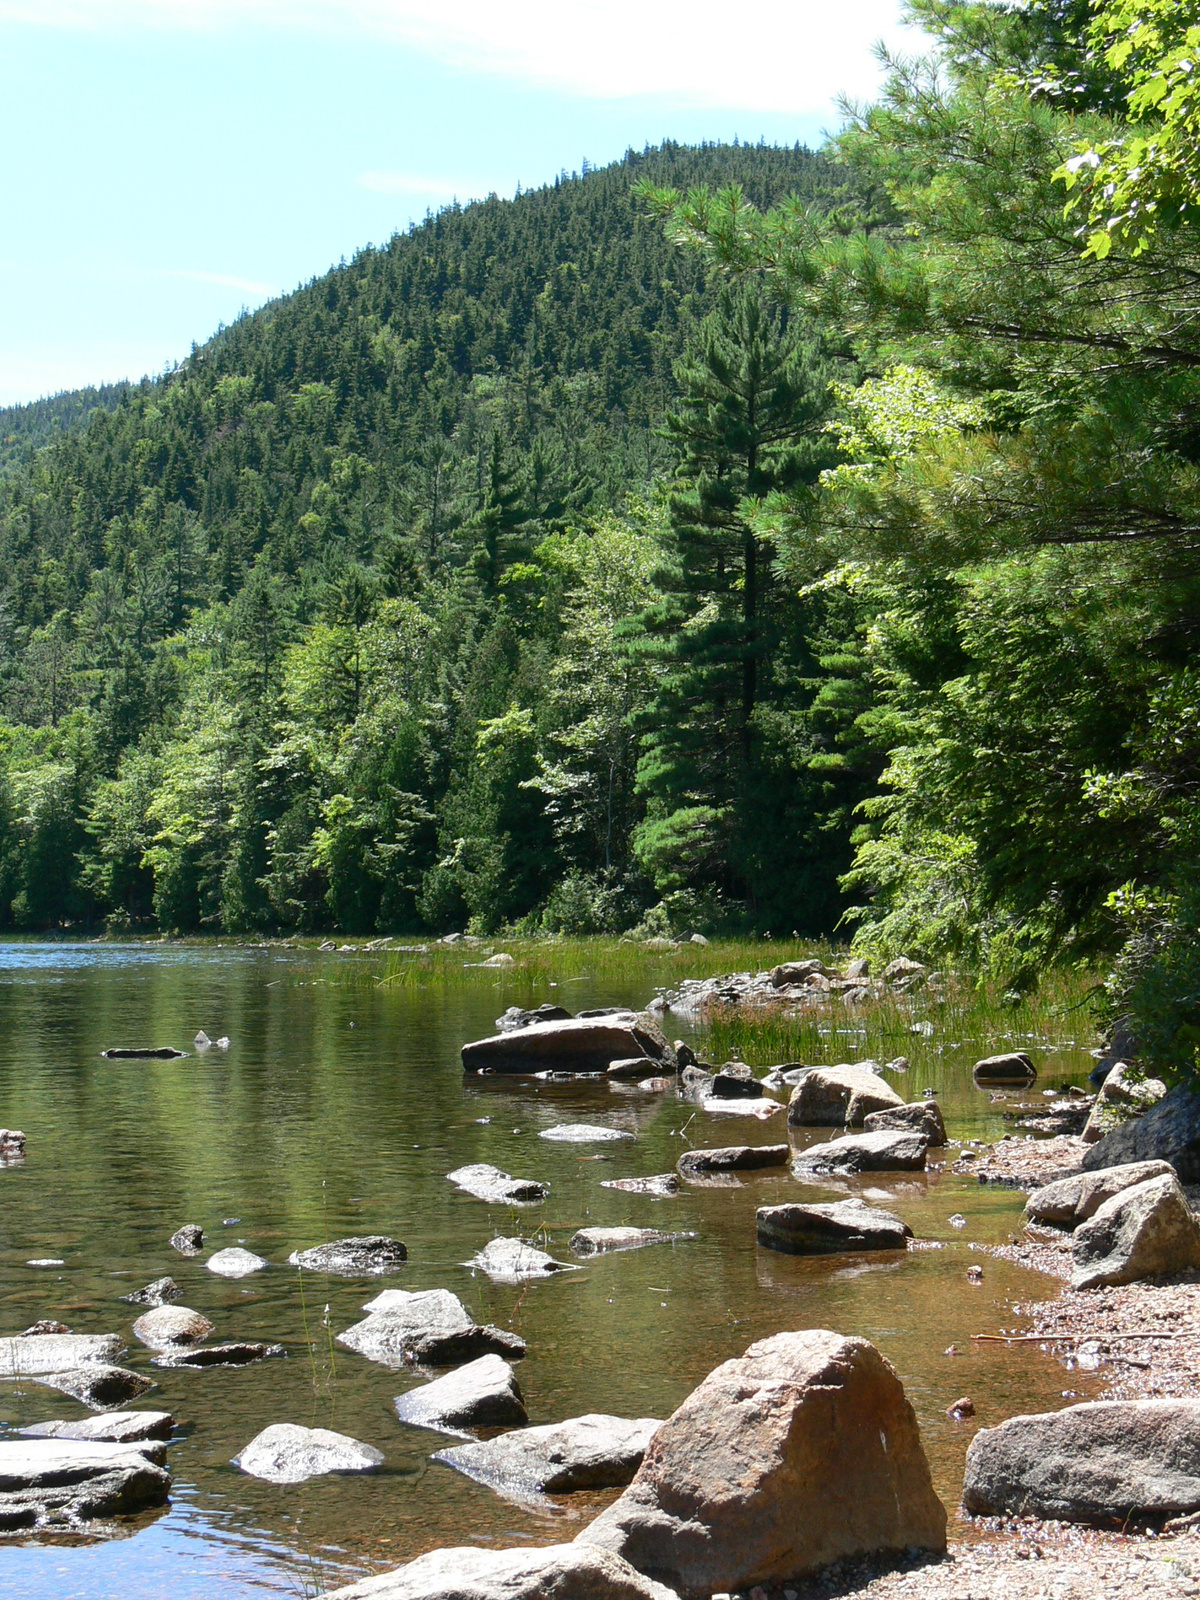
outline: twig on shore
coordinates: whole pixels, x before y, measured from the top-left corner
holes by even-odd
[[[1076,1342],[1081,1340],[1102,1337],[1111,1342],[1130,1339],[1174,1339],[1195,1337],[1194,1333],[1182,1331],[1153,1332],[1137,1331],[1137,1332],[1094,1334],[1087,1333],[1061,1334],[1037,1334],[1013,1336],[983,1333],[970,1336],[973,1342],[1035,1343]]]

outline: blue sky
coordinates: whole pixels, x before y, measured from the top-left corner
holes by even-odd
[[[598,165],[663,137],[818,142],[836,124],[835,95],[869,96],[879,77],[870,46],[880,36],[911,50],[917,41],[897,23],[899,0],[744,0],[739,7],[702,0],[359,0],[0,0],[0,126],[6,158],[0,167],[0,405],[21,402],[68,387],[161,371],[224,321],[312,277],[368,242],[379,242],[448,200],[535,186],[588,161]]]

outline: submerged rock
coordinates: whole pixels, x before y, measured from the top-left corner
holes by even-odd
[[[670,1232],[647,1228],[627,1227],[587,1228],[579,1230],[570,1239],[568,1247],[575,1254],[585,1257],[601,1253],[635,1249],[656,1244],[677,1242],[697,1238],[695,1232]]]
[[[590,1414],[556,1424],[518,1430],[490,1440],[453,1447],[435,1453],[431,1459],[449,1465],[507,1497],[522,1500],[542,1494],[625,1486],[631,1481],[641,1463],[649,1442],[660,1425],[658,1418],[630,1420],[603,1414]]]
[[[1200,1224],[1190,1208],[1178,1180],[1173,1172],[1124,1189],[1102,1203],[1092,1216],[1078,1226],[1073,1237],[1074,1272],[1072,1289],[1114,1286],[1156,1276],[1170,1275],[1200,1267]]]
[[[149,1283],[144,1288],[119,1297],[123,1301],[130,1304],[154,1307],[163,1306],[181,1298],[183,1291],[171,1276],[164,1276]]]
[[[908,1171],[924,1169],[928,1142],[923,1133],[900,1131],[880,1131],[850,1135],[810,1146],[799,1154],[792,1165],[792,1173],[799,1179],[817,1175],[838,1174],[850,1175],[870,1171]]]
[[[1032,1192],[1027,1199],[1025,1213],[1029,1220],[1071,1230],[1090,1217],[1107,1201],[1123,1191],[1153,1178],[1173,1175],[1173,1168],[1164,1161],[1144,1161],[1101,1170],[1095,1173],[1081,1173],[1054,1181]]]
[[[90,1363],[73,1369],[42,1374],[35,1377],[36,1382],[73,1397],[91,1409],[101,1411],[122,1405],[156,1387],[153,1382],[136,1373],[117,1366],[101,1363]]]
[[[756,1215],[757,1238],[760,1244],[785,1253],[814,1255],[871,1250],[904,1250],[913,1231],[895,1214],[855,1199],[828,1204],[807,1205],[795,1203],[759,1208]]]
[[[497,1238],[492,1240],[465,1265],[481,1270],[495,1281],[513,1283],[532,1278],[545,1277],[571,1268],[519,1238]]]
[[[50,1421],[31,1425],[20,1430],[23,1437],[68,1439],[87,1442],[132,1443],[148,1440],[169,1440],[176,1425],[173,1416],[165,1411],[126,1411],[79,1419]]]
[[[529,1024],[462,1046],[463,1070],[517,1073],[534,1073],[548,1068],[577,1071],[605,1072],[612,1061],[642,1056],[652,1058],[654,1064],[674,1065],[674,1054],[654,1019],[647,1013],[619,1012],[605,1015]]]
[[[117,1334],[93,1335],[66,1335],[40,1335],[35,1338],[20,1336],[0,1339],[0,1378],[17,1378],[64,1371],[92,1363],[110,1363],[125,1353],[126,1345]]]
[[[463,1547],[435,1550],[394,1571],[365,1579],[327,1595],[324,1600],[679,1600],[672,1592],[644,1577],[623,1560],[606,1551],[574,1544],[506,1550]]]
[[[634,1139],[635,1135],[631,1132],[593,1124],[575,1123],[577,1124],[561,1124],[541,1131],[539,1137],[554,1142],[580,1143],[589,1142],[609,1142]]]
[[[488,1354],[470,1362],[443,1376],[396,1397],[394,1404],[399,1420],[413,1426],[462,1435],[466,1429],[480,1427],[520,1427],[528,1419],[519,1385],[511,1368],[498,1354]]]
[[[205,1263],[207,1270],[222,1276],[240,1278],[265,1269],[271,1264],[266,1259],[246,1249],[234,1246],[225,1248],[214,1253]]]
[[[292,1253],[288,1258],[288,1263],[308,1270],[348,1276],[380,1275],[399,1270],[407,1259],[406,1245],[386,1236],[353,1236]]]
[[[272,1357],[285,1356],[284,1345],[257,1341],[232,1341],[215,1345],[182,1349],[158,1355],[154,1358],[154,1365],[161,1367],[182,1367],[199,1368],[241,1366]]]
[[[905,1101],[874,1071],[852,1064],[843,1064],[834,1067],[814,1069],[804,1075],[794,1089],[788,1111],[788,1120],[791,1125],[861,1127],[866,1115],[876,1111],[901,1108]]]
[[[915,1415],[893,1368],[869,1342],[821,1330],[782,1333],[752,1344],[743,1355],[716,1368],[658,1430],[631,1485],[577,1539],[617,1552],[640,1570],[690,1596],[777,1583],[849,1556],[909,1548],[945,1549],[946,1514],[933,1489]]]
[[[513,1178],[499,1168],[483,1163],[462,1166],[447,1174],[448,1180],[475,1197],[493,1203],[530,1203],[543,1200],[549,1192],[549,1185],[533,1180]]]
[[[1130,1519],[1158,1519],[1200,1510],[1200,1401],[1184,1399],[1148,1399],[1136,1401],[1104,1401],[1079,1404],[1054,1413],[1017,1416],[978,1433],[968,1448],[963,1493],[965,1509],[976,1515],[1017,1515],[1073,1522],[1125,1523]]]
[[[148,1311],[133,1324],[133,1334],[140,1342],[155,1350],[169,1349],[176,1346],[196,1344],[207,1338],[214,1330],[214,1325],[198,1312],[182,1306],[163,1306]]]
[[[187,1224],[176,1230],[169,1240],[170,1246],[183,1255],[192,1256],[198,1254],[202,1246],[204,1237],[203,1229],[199,1225]]]
[[[698,1176],[713,1173],[754,1170],[786,1165],[791,1155],[790,1145],[784,1144],[749,1146],[744,1145],[687,1151],[677,1160],[677,1169],[681,1177],[690,1180]]]
[[[371,1472],[384,1462],[384,1454],[376,1448],[345,1435],[324,1429],[284,1423],[267,1426],[233,1460],[233,1464],[249,1475],[274,1483],[293,1484],[321,1475]]]
[[[672,1172],[644,1177],[602,1180],[600,1185],[626,1192],[645,1194],[661,1197],[667,1197],[678,1193],[680,1186],[679,1178]]]
[[[164,1465],[164,1446],[152,1443],[141,1446],[50,1438],[20,1441],[0,1441],[0,1531],[34,1527],[68,1529],[94,1520],[127,1515],[166,1502],[172,1480]]]

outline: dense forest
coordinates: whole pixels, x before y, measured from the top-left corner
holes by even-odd
[[[1160,1065],[1184,1067],[1200,1045],[1198,547],[1200,523],[1200,186],[1195,27],[1164,0],[1033,0],[1027,5],[911,0],[934,46],[931,58],[891,61],[885,91],[825,150],[664,146],[528,193],[448,210],[218,334],[166,377],[131,388],[11,453],[0,484],[1,914],[16,927],[243,929],[853,932],[857,945],[991,968],[1019,991],[1051,960],[1103,960],[1112,1006],[1135,1006]]]

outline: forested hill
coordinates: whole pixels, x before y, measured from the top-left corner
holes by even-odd
[[[452,207],[218,333],[167,376],[103,396],[81,427],[68,425],[88,396],[63,396],[28,415],[57,434],[39,451],[13,449],[0,483],[0,708],[6,723],[0,835],[0,921],[26,926],[441,928],[541,916],[548,896],[583,882],[579,925],[626,927],[659,892],[631,851],[646,803],[634,795],[635,739],[626,719],[649,682],[646,667],[619,666],[613,628],[650,598],[664,528],[661,494],[620,525],[596,523],[673,472],[678,448],[662,434],[681,356],[716,297],[701,257],[672,245],[630,192],[641,177],[680,187],[737,183],[761,207],[793,194],[822,209],[856,203],[863,184],[805,148],[666,145],[517,196]],[[594,726],[561,641],[581,616],[609,642],[612,701]],[[596,746],[569,759],[558,735]]]
[[[99,409],[112,410],[128,387],[125,381],[63,392],[28,403],[0,408],[0,467],[4,467],[61,434],[84,425],[93,411]]]

